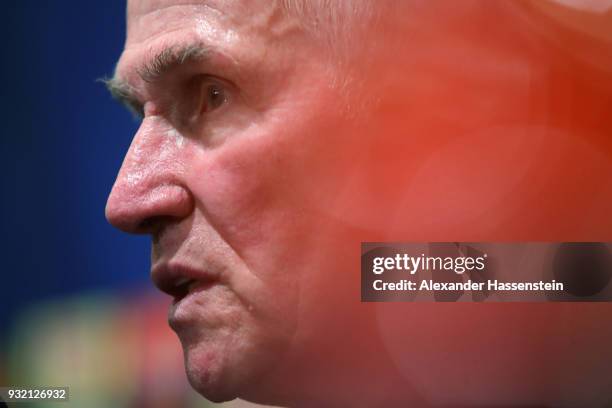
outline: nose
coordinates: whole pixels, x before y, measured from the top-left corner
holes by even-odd
[[[182,160],[184,155],[184,146],[176,142],[176,132],[170,138],[171,131],[156,118],[146,118],[136,134],[128,151],[108,199],[105,212],[106,218],[114,226],[129,233],[153,233],[160,224],[168,220],[186,218],[193,210],[194,204],[192,195],[181,179],[185,165]]]

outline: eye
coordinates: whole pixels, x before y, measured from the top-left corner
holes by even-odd
[[[208,81],[204,81],[202,89],[202,99],[200,113],[208,113],[217,109],[227,102],[227,94],[225,89],[222,84],[216,82]]]

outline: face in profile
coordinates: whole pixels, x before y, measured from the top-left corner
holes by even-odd
[[[128,5],[128,30],[125,49],[118,64],[112,87],[122,100],[142,115],[142,122],[125,159],[107,205],[107,218],[116,226],[129,232],[152,234],[152,278],[156,285],[174,298],[168,320],[182,342],[188,376],[195,388],[213,401],[242,395],[256,398],[303,358],[292,351],[300,348],[307,357],[318,320],[333,320],[335,312],[322,319],[320,299],[331,293],[324,283],[333,272],[318,266],[331,263],[323,249],[333,244],[333,235],[343,233],[323,211],[326,200],[339,188],[338,180],[324,181],[338,163],[347,160],[337,147],[351,138],[346,118],[345,95],[339,83],[343,76],[330,62],[325,48],[305,35],[296,17],[286,16],[279,4],[264,2],[204,2],[196,4],[167,1],[130,1]]]
[[[418,3],[401,14],[362,5],[349,12],[338,6],[335,14],[290,2],[129,0],[126,44],[109,87],[113,93],[142,118],[105,208],[108,220],[122,231],[152,235],[152,280],[173,299],[168,321],[182,343],[189,381],[202,395],[217,402],[237,397],[278,404],[317,400],[316,394],[333,388],[340,395],[370,374],[354,371],[356,354],[364,370],[381,375],[394,364],[377,332],[374,306],[359,304],[359,242],[368,241],[552,240],[603,236],[611,224],[599,220],[610,193],[593,178],[575,186],[578,193],[562,202],[564,187],[550,179],[572,182],[574,175],[565,162],[580,160],[584,174],[600,175],[610,170],[609,160],[592,143],[576,138],[570,129],[553,129],[532,124],[527,100],[539,91],[529,79],[531,59],[503,29],[489,33],[491,44],[483,45],[470,24],[463,28],[460,18],[468,12],[457,5],[448,12]],[[429,322],[458,322],[456,311],[434,304],[414,306],[405,314],[418,329],[406,356],[416,352],[439,332]],[[471,310],[472,322],[489,321],[497,313],[497,321],[529,315],[521,304],[513,309],[494,308]],[[428,366],[450,364],[433,351],[430,360],[419,365],[419,379],[443,375]],[[559,223],[557,217],[573,217],[587,204],[582,193],[589,194],[590,213],[582,217],[581,225]],[[575,316],[603,316],[603,309],[574,310]],[[408,399],[427,399],[428,387],[423,386]],[[474,331],[459,326],[467,348]],[[397,384],[397,369],[390,369],[388,385]],[[332,24],[335,16],[345,16],[342,30]],[[474,12],[474,24],[490,17]],[[488,366],[472,375],[487,376]],[[518,350],[515,358],[531,358]]]

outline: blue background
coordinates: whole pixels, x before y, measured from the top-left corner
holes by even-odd
[[[98,78],[111,75],[122,48],[125,34],[125,3],[117,1],[99,2],[73,1],[59,2],[20,1],[3,4],[2,99],[2,208],[2,280],[0,284],[0,348],[9,328],[22,310],[37,302],[89,291],[127,292],[133,289],[148,286],[149,242],[147,237],[128,236],[112,228],[103,217],[106,199],[138,123],[110,97]]]

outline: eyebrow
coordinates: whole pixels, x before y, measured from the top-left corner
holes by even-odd
[[[116,77],[110,78],[101,78],[99,81],[103,83],[114,99],[123,105],[135,116],[139,118],[144,117],[144,108],[136,96],[136,93],[133,88],[125,81]]]
[[[147,82],[154,82],[166,73],[171,69],[189,62],[198,62],[207,59],[211,53],[211,48],[200,42],[189,43],[167,47],[156,53],[154,57],[144,63],[137,71],[140,77]]]
[[[211,48],[200,42],[194,42],[166,47],[159,51],[151,58],[146,60],[140,67],[136,68],[137,75],[144,81],[150,83],[154,83],[170,70],[186,63],[197,62],[208,59],[211,53]],[[144,116],[142,104],[138,99],[134,88],[124,80],[120,78],[115,74],[113,78],[105,78],[101,80],[105,85],[113,98],[121,103],[128,108],[131,112],[140,117]]]

